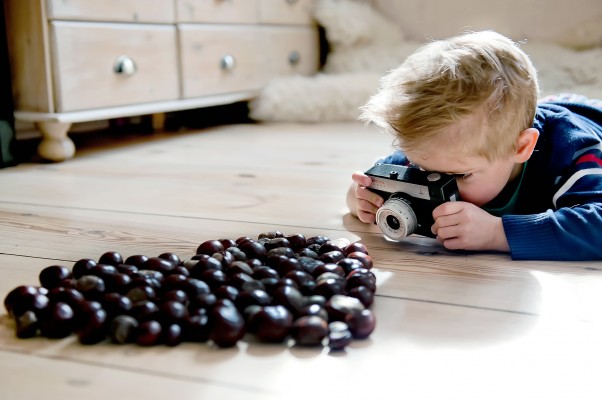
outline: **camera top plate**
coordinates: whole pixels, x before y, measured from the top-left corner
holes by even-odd
[[[455,177],[453,175],[434,172],[427,172],[415,167],[409,167],[392,164],[387,164],[377,163],[364,173],[372,178],[372,184],[369,189],[377,191],[385,192],[390,194],[400,192],[405,193],[415,198],[437,201],[451,201],[458,200],[458,191]]]

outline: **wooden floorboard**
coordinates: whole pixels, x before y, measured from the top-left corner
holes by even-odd
[[[387,151],[393,139],[359,124],[269,124],[223,126],[200,131],[151,135],[126,142],[117,141],[80,149],[75,159],[59,164],[24,164],[0,171],[0,298],[18,284],[37,284],[39,270],[51,264],[71,265],[80,258],[96,258],[110,249],[125,254],[157,255],[168,250],[189,258],[203,240],[256,235],[277,229],[289,234],[321,235],[365,243],[374,260],[378,294],[372,309],[377,317],[377,328],[368,340],[356,340],[344,353],[330,353],[327,349],[261,344],[248,335],[233,349],[219,349],[206,344],[183,344],[174,348],[103,344],[83,347],[72,337],[60,340],[15,338],[13,322],[0,310],[0,386],[9,399],[52,398],[184,398],[244,399],[344,397],[348,398],[535,399],[600,399],[599,363],[602,358],[602,262],[513,262],[506,254],[447,251],[431,238],[411,238],[399,244],[385,240],[375,226],[364,225],[345,210],[345,193],[352,171],[364,168]]]

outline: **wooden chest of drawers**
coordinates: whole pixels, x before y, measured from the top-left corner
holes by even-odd
[[[102,119],[157,113],[215,105],[250,99],[271,79],[278,76],[298,74],[307,75],[317,72],[319,55],[317,30],[311,19],[312,0],[5,0],[6,13],[16,118],[37,123],[43,138],[38,150],[41,156],[52,161],[59,161],[72,157],[76,149],[67,134],[72,123]]]

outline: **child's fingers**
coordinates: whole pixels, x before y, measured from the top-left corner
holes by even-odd
[[[370,177],[359,171],[357,171],[352,174],[352,180],[360,186],[366,187],[371,185],[372,181]]]
[[[367,202],[372,204],[375,210],[381,206],[384,201],[382,197],[362,186],[358,186],[356,190],[356,196],[359,200],[363,200]]]
[[[370,224],[374,223],[376,219],[375,214],[367,212],[362,210],[358,210],[358,217],[360,220],[361,221],[365,223],[370,223]]]

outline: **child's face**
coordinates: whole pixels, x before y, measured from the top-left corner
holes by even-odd
[[[501,192],[508,182],[516,177],[520,171],[521,164],[517,164],[512,156],[501,159],[490,161],[483,157],[462,155],[448,150],[435,150],[427,154],[420,152],[405,152],[408,159],[415,165],[427,171],[433,171],[457,175],[457,182],[461,200],[472,203],[478,206],[483,206],[492,200]]]

